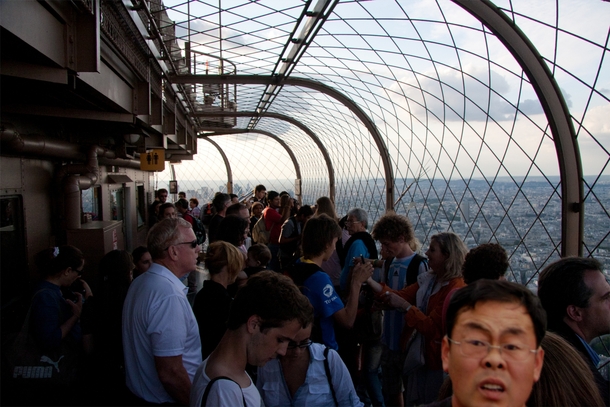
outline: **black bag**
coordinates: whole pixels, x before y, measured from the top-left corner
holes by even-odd
[[[197,244],[199,245],[203,244],[206,240],[206,233],[205,228],[203,223],[199,218],[193,217],[192,216],[193,222],[193,230],[196,236],[197,240]]]
[[[201,209],[200,215],[200,219],[204,225],[208,226],[214,214],[213,205],[210,203],[206,203],[208,204],[203,205]]]
[[[383,330],[383,311],[373,309],[374,298],[374,294],[372,290],[369,286],[363,286],[360,295],[360,302],[362,305],[358,311],[353,327],[353,332],[357,341],[361,343],[371,341],[375,341],[381,338]]]
[[[7,346],[3,350],[5,363],[7,363],[9,378],[14,384],[28,382],[35,384],[49,384],[55,386],[71,386],[79,380],[80,346],[69,337],[64,338],[60,349],[52,351],[44,350],[29,331],[32,308],[31,305],[21,330],[15,337],[7,342]],[[39,293],[45,290],[40,290],[35,295]]]

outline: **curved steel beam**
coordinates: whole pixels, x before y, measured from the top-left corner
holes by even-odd
[[[173,83],[180,84],[191,84],[195,83],[210,84],[257,84],[266,85],[271,84],[279,86],[289,85],[303,87],[316,90],[325,94],[335,99],[344,105],[361,120],[372,136],[377,146],[382,162],[384,169],[386,184],[386,210],[393,210],[394,200],[394,176],[392,170],[390,156],[382,137],[374,123],[362,109],[353,101],[342,93],[331,87],[315,80],[291,77],[287,78],[280,76],[244,75],[169,75],[168,80]]]
[[[246,133],[257,133],[265,135],[272,138],[276,141],[286,150],[292,161],[295,168],[296,176],[299,181],[302,180],[300,166],[294,154],[288,145],[280,138],[274,134],[270,132],[262,130],[238,129],[219,129],[214,131],[211,133],[206,133],[203,137],[210,141],[207,137],[215,135],[243,134]],[[301,194],[298,195],[299,202],[301,202]]]
[[[260,117],[269,117],[285,121],[296,126],[308,135],[318,147],[322,154],[326,164],[329,176],[329,197],[333,203],[334,202],[335,196],[335,174],[331,159],[326,148],[314,132],[298,120],[286,115],[278,113],[266,112],[259,114],[252,112],[241,111],[239,112],[222,112],[214,113],[210,112],[200,113],[195,113],[191,116],[198,117],[249,117],[253,116]]]
[[[497,36],[523,68],[534,88],[543,108],[549,124],[557,152],[560,170],[562,194],[562,233],[561,256],[582,255],[583,227],[584,220],[582,172],[582,166],[577,139],[566,102],[553,76],[538,51],[521,30],[497,7],[488,0],[473,1],[469,0],[452,0],[479,20]]]
[[[229,160],[222,149],[217,143],[210,139],[206,137],[201,137],[213,145],[219,152],[222,157],[223,161],[224,161],[227,172],[227,193],[233,193],[233,185],[232,172]]]

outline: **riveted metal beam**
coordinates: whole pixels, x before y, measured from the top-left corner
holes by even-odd
[[[385,191],[386,199],[386,210],[393,210],[394,200],[394,176],[391,164],[390,156],[384,141],[379,131],[372,120],[368,116],[355,102],[345,95],[337,90],[320,82],[311,79],[276,76],[248,75],[170,75],[167,79],[171,82],[179,84],[192,84],[196,83],[207,84],[253,84],[287,86],[297,86],[316,90],[325,94],[337,100],[345,106],[360,119],[371,135],[378,149],[383,166],[386,183]]]
[[[256,116],[261,117],[267,117],[282,120],[294,125],[300,129],[308,135],[318,147],[322,154],[326,164],[329,176],[329,197],[333,203],[334,202],[336,189],[334,168],[330,157],[326,148],[315,133],[301,122],[289,116],[278,113],[267,112],[260,114],[253,112],[242,111],[240,112],[224,112],[214,113],[210,112],[200,113],[194,113],[193,117],[252,117]]]
[[[525,35],[506,14],[488,0],[473,1],[469,0],[452,0],[466,10],[480,21],[497,36],[523,68],[531,83],[540,101],[548,121],[557,153],[560,171],[562,195],[562,223],[561,256],[582,255],[583,239],[584,209],[582,164],[575,132],[570,116],[569,110],[560,89],[551,72],[538,51]]]
[[[219,152],[224,162],[226,168],[227,174],[227,193],[233,193],[233,182],[232,171],[229,160],[224,152],[220,146],[214,141],[207,137],[199,137],[205,140],[212,144]]]

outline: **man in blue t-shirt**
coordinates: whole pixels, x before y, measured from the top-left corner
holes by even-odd
[[[349,329],[353,326],[356,317],[360,288],[371,274],[373,269],[370,263],[359,264],[353,268],[347,301],[345,306],[336,292],[328,275],[320,269],[322,262],[329,259],[335,249],[335,245],[341,234],[341,229],[335,220],[325,215],[311,218],[305,225],[302,235],[302,246],[303,256],[292,269],[290,273],[295,282],[309,299],[314,308],[314,327],[312,333],[312,339],[317,342],[323,343],[330,348],[337,350],[338,346],[335,337],[334,325],[337,323]]]

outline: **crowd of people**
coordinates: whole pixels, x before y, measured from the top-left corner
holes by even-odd
[[[39,348],[54,360],[74,361],[67,369],[76,373],[62,385],[46,385],[43,404],[116,405],[268,406],[447,406],[494,405],[519,406],[610,406],[607,358],[590,346],[595,337],[610,334],[610,288],[601,264],[592,258],[564,258],[549,265],[540,273],[538,295],[504,278],[509,266],[507,253],[498,243],[485,243],[470,250],[454,232],[431,235],[425,257],[408,218],[389,212],[370,226],[366,210],[353,207],[340,219],[330,198],[320,197],[313,206],[302,205],[285,192],[268,191],[258,184],[252,198],[241,203],[235,195],[217,193],[211,202],[200,207],[197,199],[181,195],[175,203],[167,202],[168,192],[161,188],[150,208],[147,244],[130,252],[114,249],[101,260],[93,291],[80,275],[86,260],[79,249],[68,245],[43,251],[36,257],[42,280],[35,290],[26,323]],[[209,277],[197,293],[195,270],[202,258]]]

